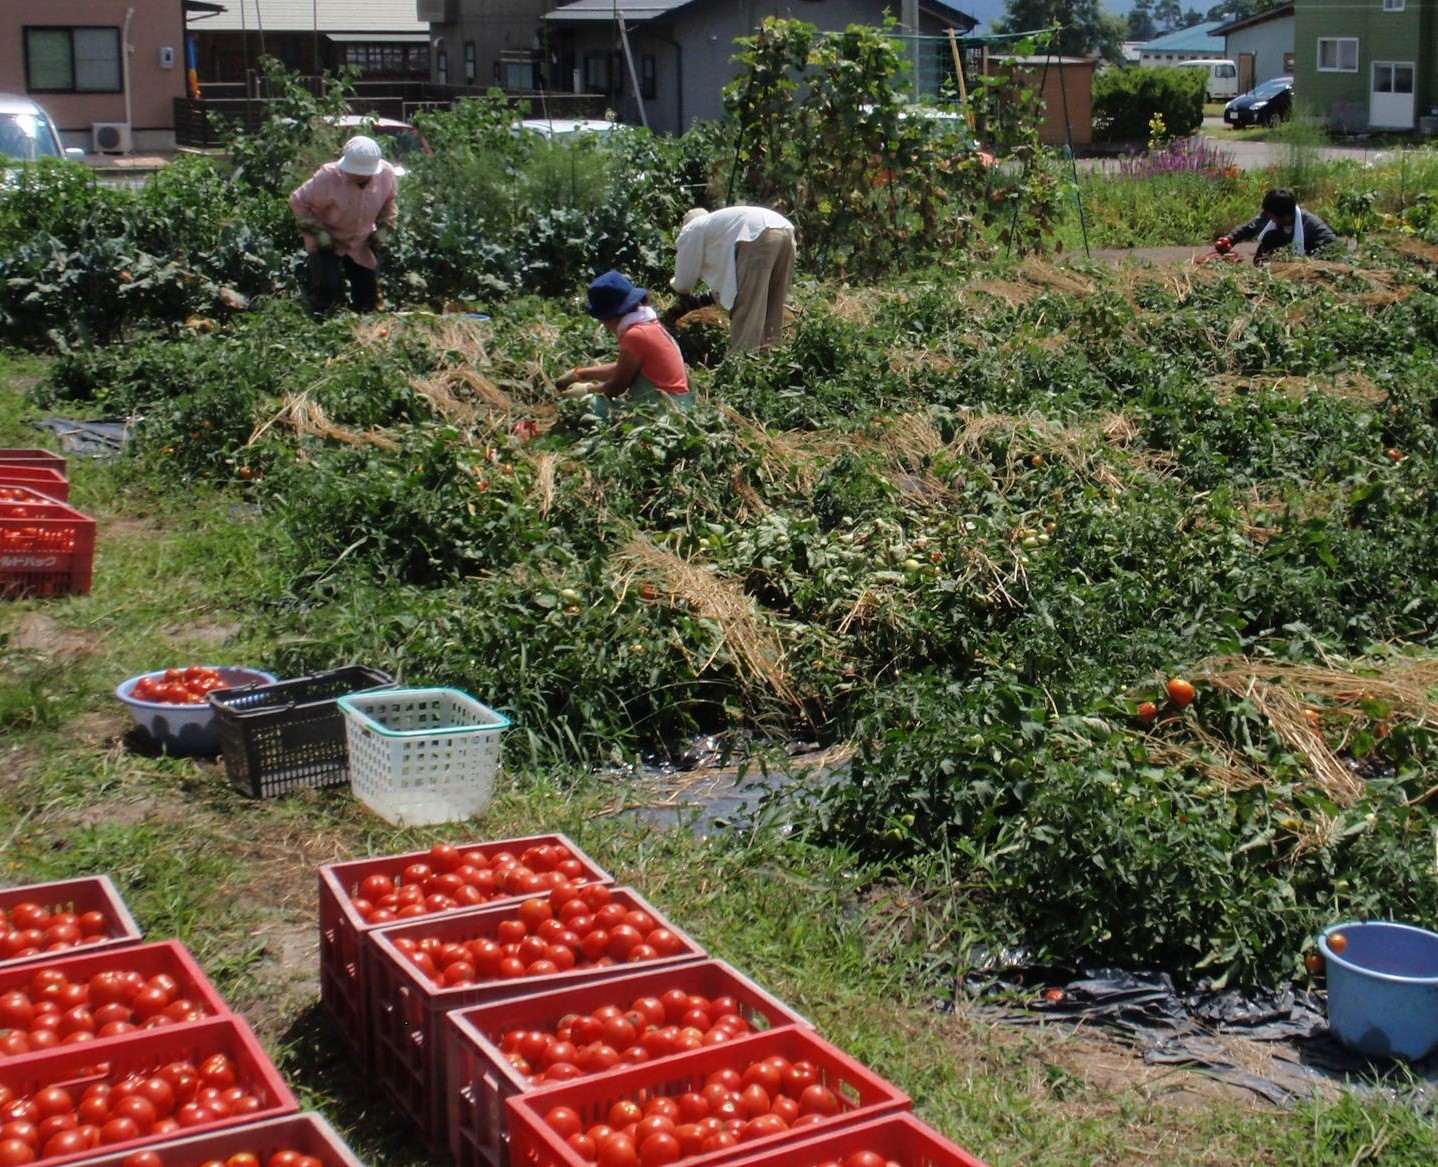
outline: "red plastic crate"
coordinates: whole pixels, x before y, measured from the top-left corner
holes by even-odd
[[[6,464],[0,461],[0,487],[27,488],[40,493],[55,501],[62,502],[68,501],[70,483],[64,472],[53,467],[36,464]]]
[[[678,967],[635,971],[601,983],[537,993],[525,997],[451,1010],[445,1020],[445,1090],[449,1147],[459,1167],[503,1167],[506,1161],[507,1113],[505,1102],[511,1096],[538,1088],[513,1067],[498,1047],[498,1036],[510,1029],[542,1029],[552,1033],[565,1014],[590,1012],[610,1003],[625,1010],[640,996],[659,996],[673,988],[708,997],[733,996],[741,1013],[759,1032],[791,1024],[811,1028],[811,1023],[726,963],[712,959]]]
[[[324,1167],[363,1167],[363,1163],[323,1116],[312,1110],[252,1123],[231,1126],[201,1134],[178,1137],[150,1144],[146,1149],[159,1157],[160,1167],[200,1167],[204,1163],[223,1162],[235,1153],[249,1152],[257,1155],[261,1164],[267,1163],[270,1155],[279,1150],[290,1149],[318,1158]],[[122,1167],[131,1152],[109,1153],[108,1148],[85,1160],[86,1167]]]
[[[0,501],[0,598],[86,594],[91,590],[96,527],[95,520],[34,490],[35,501]]]
[[[902,1091],[808,1029],[789,1026],[649,1062],[514,1095],[509,1098],[509,1167],[592,1167],[543,1118],[553,1106],[574,1107],[584,1127],[605,1121],[612,1103],[626,1099],[642,1103],[656,1095],[676,1096],[701,1089],[708,1075],[724,1068],[738,1071],[774,1055],[811,1062],[819,1071],[819,1080],[838,1096],[842,1110],[832,1117],[792,1131],[760,1137],[744,1145],[744,1150],[767,1150],[773,1163],[788,1165],[788,1146],[800,1139],[889,1114],[911,1111],[912,1101]],[[728,1167],[738,1148],[683,1157],[683,1167],[702,1167],[721,1163]]]
[[[910,1114],[889,1115],[854,1125],[850,1125],[785,1144],[778,1152],[758,1151],[752,1154],[742,1152],[725,1162],[725,1167],[815,1167],[829,1161],[841,1161],[851,1153],[868,1150],[909,1167],[987,1167],[983,1162]]]
[[[499,921],[514,918],[519,901],[513,899],[497,906],[482,906],[384,926],[373,931],[374,959],[369,967],[373,1073],[403,1111],[411,1117],[432,1150],[447,1147],[446,1063],[444,1046],[447,1035],[443,1014],[455,1008],[527,996],[540,989],[562,991],[598,981],[609,981],[640,969],[671,968],[704,959],[707,953],[630,888],[613,888],[612,901],[650,912],[658,926],[673,929],[684,949],[679,953],[634,964],[575,969],[534,978],[495,979],[471,986],[437,987],[394,943],[398,939],[420,940],[431,936],[443,942],[493,936]]]
[[[45,1087],[60,1084],[77,1094],[95,1082],[117,1083],[130,1074],[150,1074],[172,1061],[188,1060],[198,1064],[211,1054],[226,1054],[235,1066],[236,1084],[259,1097],[261,1109],[240,1119],[226,1118],[188,1128],[190,1134],[198,1134],[291,1113],[299,1109],[294,1096],[248,1026],[235,1015],[178,1026],[171,1026],[15,1056],[0,1063],[0,1085],[18,1097],[28,1096]],[[113,1144],[105,1149],[121,1154],[174,1136],[160,1134]],[[69,1155],[38,1158],[31,1167],[43,1167],[90,1158],[93,1149]]]
[[[92,946],[49,954],[50,959],[14,966],[8,963],[0,966],[0,995],[15,990],[27,990],[36,974],[53,970],[61,972],[72,982],[86,983],[96,974],[109,971],[138,972],[147,979],[160,973],[174,978],[177,986],[175,997],[189,1000],[208,1017],[228,1016],[231,1010],[183,944],[173,939],[149,944],[139,944],[96,952]],[[6,1059],[0,1052],[0,1062]]]
[[[79,914],[94,910],[103,912],[110,926],[105,937],[69,949],[37,953],[0,960],[0,971],[19,965],[32,966],[38,962],[79,953],[113,949],[138,943],[142,938],[142,933],[109,877],[101,875],[0,889],[0,910],[7,910],[22,902],[35,902],[54,911],[72,911]]]
[[[351,1048],[368,1065],[372,1043],[367,988],[367,964],[372,958],[368,936],[375,929],[354,908],[350,897],[366,877],[374,873],[397,877],[409,863],[428,859],[428,850],[397,855],[348,861],[319,868],[320,983],[321,999],[335,1017]],[[519,855],[528,847],[559,844],[567,848],[583,867],[585,882],[613,883],[612,877],[563,834],[547,834],[458,845],[461,852],[480,851],[489,858],[506,851]],[[495,899],[488,903],[504,903],[507,899]]]
[[[67,469],[67,460],[64,456],[47,450],[35,448],[0,448],[0,465],[29,465],[49,467],[65,473]]]

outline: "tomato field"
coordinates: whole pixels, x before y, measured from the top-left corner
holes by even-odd
[[[718,863],[727,894],[812,899],[782,876],[792,847],[834,882],[836,931],[856,905],[885,905],[859,932],[866,969],[891,963],[906,995],[940,993],[985,953],[1163,968],[1184,986],[1314,984],[1313,936],[1339,918],[1438,920],[1431,803],[1438,746],[1438,390],[1438,228],[1410,181],[1433,152],[1412,150],[1407,176],[1296,161],[1290,174],[1073,179],[1057,159],[1018,169],[944,168],[915,154],[913,215],[870,205],[890,232],[841,234],[811,206],[784,345],[721,359],[723,322],[707,309],[679,321],[699,400],[691,415],[590,414],[553,390],[560,373],[609,350],[579,304],[593,272],[620,265],[662,299],[682,210],[722,192],[739,145],[711,126],[671,143],[636,134],[613,146],[515,143],[497,111],[478,103],[430,126],[436,154],[415,163],[383,275],[387,312],[316,320],[306,311],[283,193],[333,142],[275,133],[235,143],[240,176],[192,158],[137,191],[101,190],[71,166],[41,167],[0,198],[0,333],[27,379],[6,415],[15,445],[36,416],[129,418],[124,452],[82,469],[73,503],[100,517],[92,596],[12,602],[0,621],[0,723],[18,736],[9,883],[121,866],[176,935],[204,934],[245,977],[244,905],[221,891],[227,846],[196,844],[178,891],[153,835],[118,837],[77,810],[135,790],[200,801],[220,832],[231,818],[254,856],[278,822],[298,854],[364,854],[393,838],[334,792],[304,792],[292,810],[225,797],[222,776],[164,758],[127,771],[113,743],[79,753],[67,725],[101,715],[117,678],[201,659],[195,625],[223,625],[225,653],[291,678],[359,661],[411,683],[463,688],[511,718],[499,815],[581,817],[638,763],[676,760],[696,735],[716,735],[731,762],[785,779],[749,833],[709,840],[674,887]],[[1200,243],[1251,212],[1265,184],[1304,182],[1310,204],[1357,242],[1347,260],[1198,268],[1103,264],[1074,250],[1076,193],[1098,245],[1186,225]],[[864,159],[813,176],[749,144],[740,194],[865,184]],[[60,667],[23,644],[26,620],[102,629],[112,643]],[[720,941],[790,971],[807,955],[763,912]],[[682,844],[611,839],[593,814],[577,833],[609,863],[657,864]],[[204,549],[202,567],[177,568],[145,521]],[[539,938],[535,919],[526,962],[585,959]],[[797,741],[825,748],[823,769],[785,751]],[[1025,1161],[998,1138],[981,1148],[992,1163]],[[84,819],[62,846],[46,824]],[[670,944],[635,926],[626,946]],[[689,887],[701,920],[716,890]]]

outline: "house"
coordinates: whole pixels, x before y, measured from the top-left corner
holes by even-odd
[[[292,72],[304,75],[334,72],[347,65],[357,67],[362,82],[428,82],[431,72],[429,24],[418,17],[416,0],[220,0],[219,11],[194,16],[189,23],[200,85],[246,82],[263,55],[277,58]]]
[[[1331,128],[1349,132],[1376,130],[1413,131],[1418,115],[1438,106],[1438,55],[1434,49],[1432,6],[1424,0],[1306,0],[1295,11],[1295,100],[1298,106],[1320,115]]]
[[[824,30],[840,30],[852,24],[879,25],[892,13],[905,33],[920,34],[913,47],[917,76],[935,76],[930,92],[936,91],[938,72],[952,73],[952,51],[945,30],[968,34],[979,22],[944,0],[802,0],[571,0],[558,6],[536,0],[421,0],[419,10],[444,18],[430,25],[440,47],[436,53],[436,81],[441,64],[455,82],[501,85],[509,90],[539,90],[591,96],[624,120],[666,134],[682,133],[694,120],[715,120],[723,115],[721,88],[736,75],[736,39],[753,34],[765,18],[797,16]],[[454,78],[456,48],[462,53],[463,74]]]
[[[102,3],[95,0],[8,0],[0,6],[0,90],[28,95],[47,109],[60,128],[66,145],[92,152],[120,153],[173,147],[173,102],[185,94],[185,10],[214,7],[195,0],[128,0],[124,3]]]
[[[1218,21],[1208,21],[1159,37],[1140,46],[1138,63],[1143,66],[1174,65],[1184,61],[1221,58],[1225,56],[1225,40],[1214,32],[1223,23]]]
[[[1292,76],[1295,64],[1294,52],[1295,4],[1286,4],[1224,23],[1214,30],[1213,35],[1223,37],[1226,48],[1220,55],[1238,63],[1238,91],[1245,92],[1262,82],[1278,76]]]

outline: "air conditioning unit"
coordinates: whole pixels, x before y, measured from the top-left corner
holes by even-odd
[[[132,142],[131,127],[129,123],[102,123],[92,123],[92,131],[95,153],[120,154],[132,152]]]
[[[454,0],[416,0],[417,10],[416,20],[437,23],[449,23],[455,20],[455,5]]]

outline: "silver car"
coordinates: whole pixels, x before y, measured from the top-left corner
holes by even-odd
[[[45,157],[83,159],[84,151],[78,148],[65,148],[53,121],[43,108],[27,97],[8,93],[0,93],[0,157],[12,160],[30,161]]]

